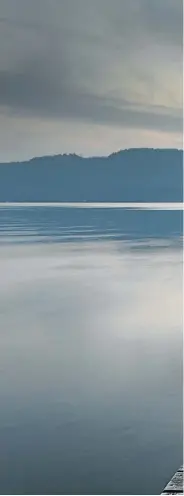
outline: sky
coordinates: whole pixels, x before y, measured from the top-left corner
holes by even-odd
[[[182,104],[183,44],[182,35],[183,29],[182,0],[0,0],[0,161],[23,160],[35,156],[63,153],[77,153],[84,156],[99,155],[107,155],[116,150],[133,147],[182,147]]]

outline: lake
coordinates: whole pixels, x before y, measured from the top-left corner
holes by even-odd
[[[0,494],[159,494],[182,462],[182,213],[180,206],[141,208],[135,205],[129,208],[118,205],[56,205],[0,205],[0,443]]]

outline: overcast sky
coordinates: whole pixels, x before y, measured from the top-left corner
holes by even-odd
[[[75,152],[84,155],[108,154],[119,149],[134,147],[182,147],[182,0],[0,0],[0,161],[7,160],[22,159],[40,155]]]

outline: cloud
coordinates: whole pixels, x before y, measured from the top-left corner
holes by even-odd
[[[46,66],[47,62],[34,59],[28,61],[24,61],[17,72],[4,71],[0,72],[0,104],[11,107],[12,111],[17,112],[21,115],[38,115],[44,117],[56,118],[77,119],[97,123],[119,125],[126,127],[136,127],[140,128],[145,127],[153,129],[178,130],[182,127],[182,115],[179,109],[175,109],[167,106],[142,104],[138,102],[114,96],[100,95],[90,92],[76,84],[73,84],[66,67],[62,64],[62,69],[56,73],[50,65],[49,72]]]
[[[169,0],[165,2],[158,0],[131,0],[127,2],[120,0],[61,0],[0,0],[0,103],[2,119],[5,115],[38,119],[82,122],[127,128],[150,129],[157,131],[182,133],[182,0]]]
[[[168,0],[165,2],[158,0],[153,1],[155,2],[150,2],[147,0],[142,0],[142,10],[144,10],[144,16],[148,31],[150,31],[152,36],[159,35],[159,41],[167,42],[170,45],[174,45],[179,47],[180,51],[182,51],[183,37],[183,4],[182,0]]]

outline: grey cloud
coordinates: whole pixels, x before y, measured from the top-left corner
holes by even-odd
[[[155,0],[151,2],[147,0],[142,0],[142,9],[144,12],[144,17],[146,25],[148,30],[151,30],[152,35],[155,36],[155,40],[162,40],[177,45],[182,49],[183,43],[183,0],[168,0],[165,2],[162,0]]]
[[[88,93],[83,89],[70,86],[65,78],[66,73],[63,79],[59,80],[53,74],[45,73],[45,68],[34,60],[32,64],[24,66],[24,70],[17,73],[0,73],[0,104],[10,106],[14,112],[20,115],[40,116],[55,119],[61,118],[81,120],[127,127],[155,129],[161,129],[167,131],[177,131],[181,129],[182,125],[182,113],[176,109],[157,106],[145,106],[123,99],[114,98],[106,96],[100,96],[94,93]]]
[[[182,32],[182,0],[128,0],[92,0],[43,0],[0,0],[1,29],[0,38],[0,105],[7,110],[20,115],[79,120],[132,127],[177,131],[182,130],[182,119],[181,112],[171,104],[167,106],[141,101],[137,95],[137,83],[152,87],[156,84],[159,91],[159,77],[157,73],[158,53],[154,51],[154,45],[162,44],[161,50],[165,50],[165,63],[168,64],[170,47],[172,46],[178,61],[178,85],[180,85],[182,66],[180,59]],[[145,45],[144,52],[151,42],[153,49],[153,57],[149,62],[149,49],[144,55],[144,70],[141,66],[139,48]],[[122,95],[117,97],[118,69],[122,68]],[[134,80],[134,90],[125,90],[125,79]],[[133,69],[135,61],[140,70]],[[166,85],[165,92],[169,90]],[[155,69],[151,66],[155,63]]]

